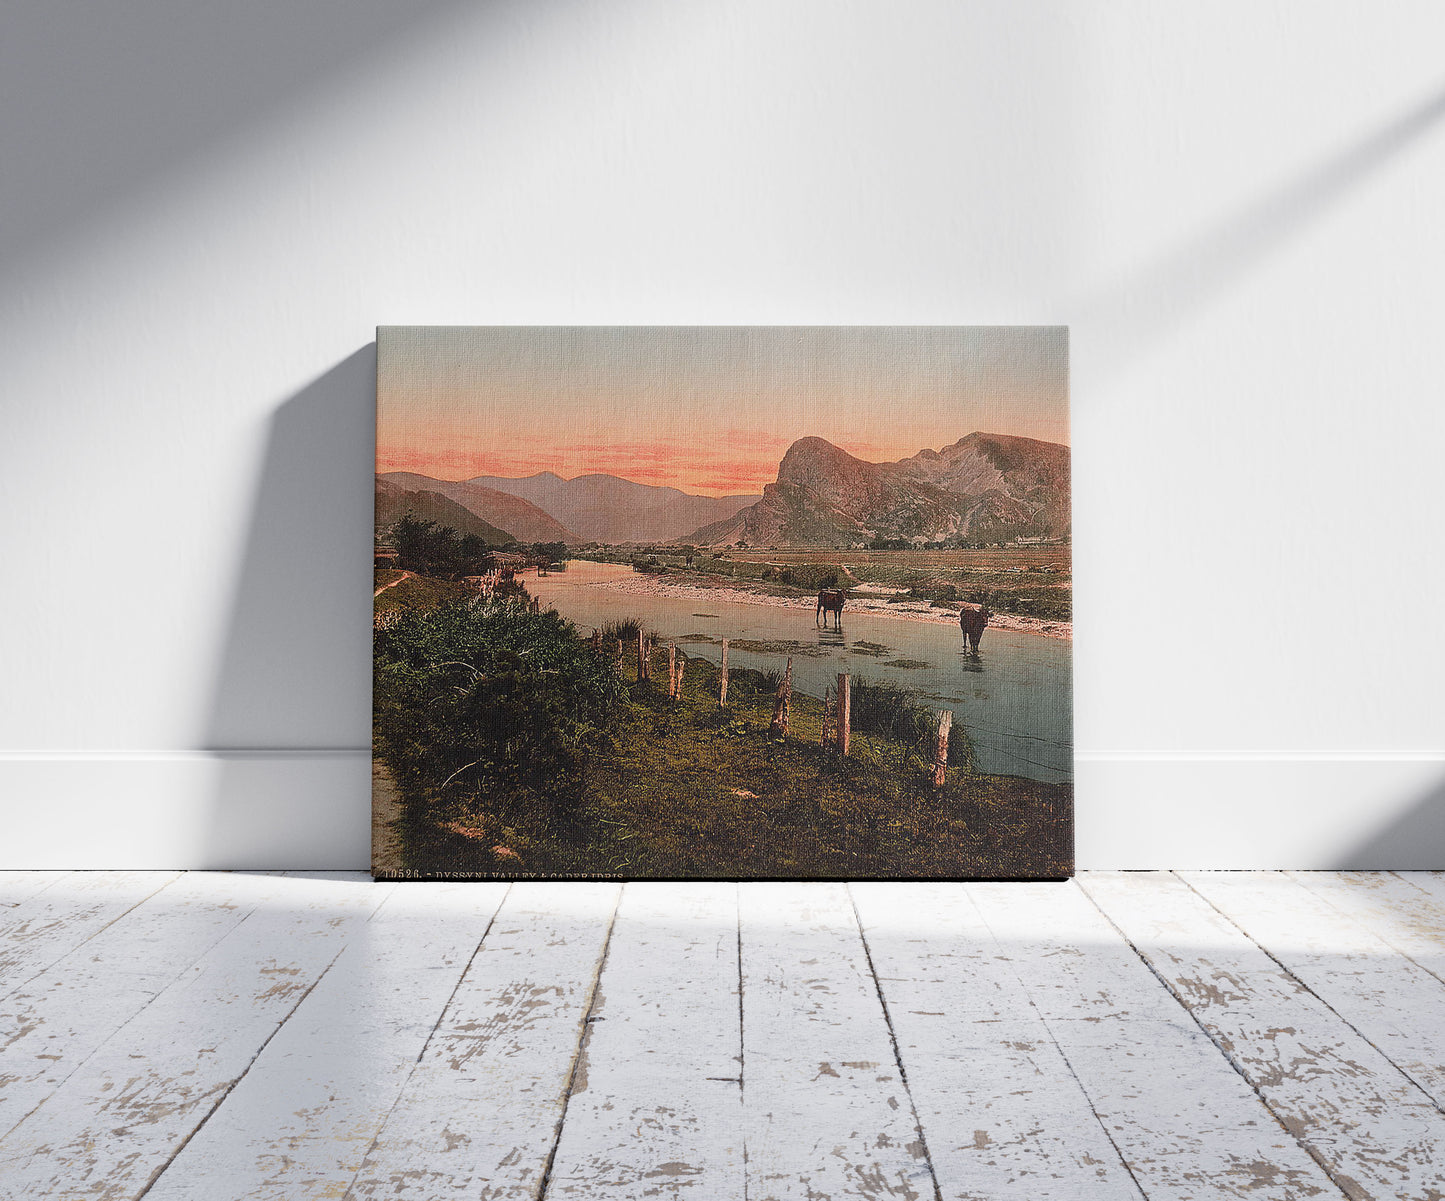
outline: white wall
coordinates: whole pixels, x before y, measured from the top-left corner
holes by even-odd
[[[548,0],[519,3],[134,0],[111,6],[8,5],[0,48],[0,370],[4,586],[0,590],[0,862],[5,866],[363,866],[366,856],[372,327],[379,323],[1067,323],[1073,326],[1080,866],[1445,866],[1445,651],[1437,616],[1445,559],[1438,554],[1445,185],[1445,11],[1433,2],[1160,4],[1157,0],[720,3]]]

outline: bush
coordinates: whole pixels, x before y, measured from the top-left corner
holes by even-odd
[[[490,808],[538,802],[554,817],[565,817],[580,795],[590,754],[605,748],[622,690],[609,654],[597,655],[572,625],[553,612],[529,613],[523,603],[462,601],[403,614],[393,627],[377,631],[374,642],[376,727],[383,754],[398,779],[440,806],[463,794],[483,794]]]
[[[731,668],[729,675],[729,686],[736,694],[749,693],[753,695],[771,695],[775,694],[782,680],[783,672],[775,669]]]
[[[648,634],[651,633],[637,618],[627,618],[605,623],[600,632],[604,650],[610,647],[615,648],[616,641],[620,639],[624,643],[624,647],[635,649],[639,633]]]
[[[922,746],[931,735],[936,735],[937,719],[933,711],[921,702],[911,690],[891,683],[871,681],[859,678],[852,681],[850,687],[851,726],[856,731],[882,735],[909,746]]]

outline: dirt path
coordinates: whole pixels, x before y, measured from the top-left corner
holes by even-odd
[[[389,588],[393,587],[407,579],[412,578],[413,573],[404,570],[398,578],[376,589],[374,593],[374,599]]]
[[[394,822],[401,817],[401,806],[396,787],[389,774],[379,760],[374,758],[372,768],[373,799],[372,814],[372,870],[400,870],[403,866],[400,839],[394,827]]]

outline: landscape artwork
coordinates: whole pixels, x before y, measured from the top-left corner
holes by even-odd
[[[762,327],[382,327],[378,332],[374,612],[373,872],[378,878],[1037,879],[1073,874],[1071,478],[1067,330],[1062,327]]]

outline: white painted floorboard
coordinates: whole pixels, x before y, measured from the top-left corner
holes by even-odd
[[[587,1199],[654,1197],[741,1197],[743,1192],[742,1067],[736,884],[646,883],[626,887],[600,979],[548,1187],[548,1196]]]
[[[1445,1201],[1445,876],[1432,873],[1095,873],[1069,884],[375,883],[355,874],[87,873],[0,873],[0,1201],[33,1197],[163,1201],[340,1198],[905,1198],[917,1201],[1210,1201],[1214,1198]]]
[[[284,1201],[292,1197],[342,1196],[350,1185],[432,1034],[435,1015],[443,1010],[482,941],[505,894],[505,884],[419,883],[393,890],[371,920],[356,933],[302,1006],[286,1023],[224,1103],[170,1165],[147,1195],[153,1201],[207,1198],[211,1201]]]
[[[934,1183],[916,1111],[904,1081],[846,884],[805,883],[801,884],[752,884],[742,887],[740,903],[742,985],[744,1127],[749,1201],[862,1197],[913,1198],[933,1195]]]

